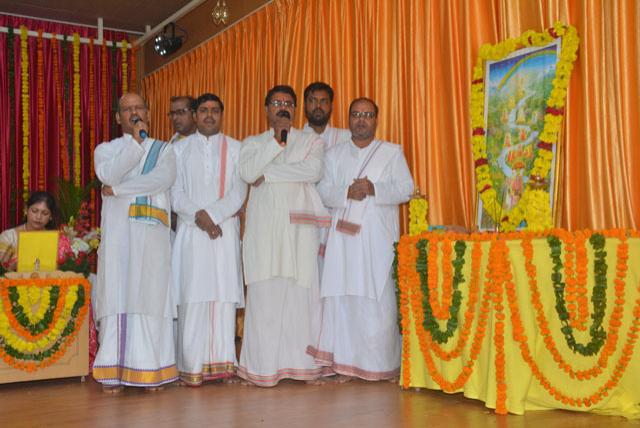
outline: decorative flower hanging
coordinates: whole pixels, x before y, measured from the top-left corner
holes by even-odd
[[[488,162],[484,113],[485,90],[484,85],[484,61],[489,60],[501,60],[516,50],[526,47],[543,46],[562,36],[562,45],[556,68],[556,72],[551,93],[548,99],[543,128],[537,146],[537,155],[529,172],[530,176],[545,179],[549,174],[553,153],[553,144],[555,144],[562,125],[566,95],[569,80],[579,43],[576,28],[557,22],[553,27],[542,33],[528,31],[517,37],[492,45],[486,44],[481,46],[477,62],[473,70],[473,78],[471,88],[470,107],[472,130],[472,142],[476,176],[476,188],[482,200],[484,209],[504,231],[513,231],[525,220],[532,223],[535,228],[539,229],[549,226],[551,222],[550,213],[541,212],[543,200],[548,206],[549,196],[548,192],[541,190],[535,195],[531,195],[532,189],[527,188],[518,202],[510,212],[502,213],[502,201],[498,200],[497,192],[492,179]],[[540,225],[539,214],[546,215]]]
[[[74,170],[74,183],[77,187],[81,185],[81,159],[80,140],[81,134],[80,111],[80,63],[79,59],[80,51],[80,38],[78,33],[74,33],[73,36],[73,142],[74,156],[73,160]]]
[[[30,189],[30,165],[29,138],[30,134],[29,107],[29,76],[28,37],[28,29],[24,26],[20,26],[20,33],[21,55],[21,91],[22,111],[23,153],[22,159],[23,169],[23,202],[28,200]]]

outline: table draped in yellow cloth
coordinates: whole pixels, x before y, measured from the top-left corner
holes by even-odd
[[[403,343],[401,386],[406,387],[441,389],[447,392],[462,392],[467,397],[481,400],[499,413],[523,414],[525,410],[562,409],[620,415],[630,418],[640,418],[640,360],[636,343],[640,329],[640,242],[638,232],[620,230],[572,233],[555,229],[547,233],[474,234],[426,233],[415,236],[403,236],[398,245],[397,274]]]

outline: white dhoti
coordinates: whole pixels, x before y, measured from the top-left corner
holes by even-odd
[[[226,378],[234,376],[237,363],[235,341],[236,303],[212,302],[190,303],[180,305],[178,309],[178,331],[179,351],[177,357],[180,379],[186,383],[193,386],[200,385],[204,381]]]
[[[317,285],[307,288],[296,285],[289,279],[275,278],[270,280],[249,284],[248,289],[245,315],[243,344],[238,371],[239,376],[259,386],[275,386],[281,379],[312,380],[321,375],[321,368],[316,365],[313,358],[305,352],[308,344],[316,338],[319,324],[319,290]]]
[[[155,387],[175,381],[177,377],[175,362],[174,342],[172,332],[172,318],[167,318],[135,314],[122,314],[103,317],[99,322],[99,341],[100,345],[93,368],[93,377],[99,382],[105,385],[114,386],[124,385],[129,386]]]
[[[401,356],[401,339],[399,334],[396,301],[393,282],[390,277],[379,300],[360,296],[346,296],[326,297],[322,299],[322,328],[318,339],[313,342],[316,346],[309,346],[308,353],[314,357],[317,364],[331,369],[334,373],[362,378],[371,381],[394,378],[399,375]]]

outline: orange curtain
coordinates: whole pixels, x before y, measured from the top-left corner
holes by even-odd
[[[239,139],[262,131],[267,127],[263,106],[265,92],[276,83],[292,84],[301,99],[305,85],[315,80],[327,81],[335,90],[333,125],[346,128],[348,102],[356,96],[371,96],[380,106],[378,137],[402,144],[417,185],[430,201],[430,223],[473,226],[476,198],[470,139],[469,99],[472,68],[481,45],[517,36],[529,28],[540,32],[558,20],[576,26],[582,42],[569,89],[563,142],[558,225],[569,229],[625,227],[640,227],[640,127],[640,116],[640,4],[635,0],[396,0],[276,0],[249,17],[144,79],[143,92],[150,102],[156,135],[166,138],[172,133],[167,115],[170,95],[215,92],[225,101],[225,132]],[[298,106],[297,125],[303,124],[303,110]]]

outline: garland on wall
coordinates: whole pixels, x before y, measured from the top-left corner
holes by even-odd
[[[74,341],[86,315],[89,306],[90,284],[86,279],[0,279],[0,300],[3,304],[0,308],[0,356],[5,363],[17,369],[30,372],[50,366],[59,360]]]
[[[23,184],[23,201],[28,200],[30,185],[29,138],[30,134],[29,107],[29,66],[28,45],[27,41],[28,35],[28,29],[24,26],[20,26],[21,64],[21,91],[22,113],[22,158],[23,170],[22,174]]]
[[[411,386],[411,364],[409,332],[413,326],[430,377],[446,392],[456,392],[463,388],[474,370],[475,363],[483,351],[489,318],[493,318],[493,338],[496,391],[496,413],[507,413],[507,395],[505,345],[507,323],[511,325],[511,338],[520,350],[520,355],[542,387],[559,402],[572,407],[590,407],[600,402],[617,386],[634,354],[634,348],[640,332],[640,297],[630,306],[625,301],[625,286],[632,280],[628,276],[628,237],[640,237],[637,232],[620,230],[568,232],[563,230],[552,230],[548,232],[516,232],[498,235],[481,234],[427,233],[415,236],[403,236],[397,246],[396,275],[403,337],[402,374],[401,384],[405,389]],[[529,289],[530,303],[534,310],[537,328],[547,350],[555,363],[571,380],[584,381],[600,378],[600,386],[593,391],[565,391],[561,378],[549,379],[533,357],[513,279],[509,240],[520,240]],[[571,363],[576,361],[571,355],[563,355],[552,335],[550,317],[543,307],[532,243],[534,239],[546,239],[553,288],[556,322],[569,352],[594,360],[592,367],[578,369]],[[438,369],[437,359],[446,362],[463,356],[463,350],[466,359],[459,374],[448,380]],[[604,249],[607,239],[616,239],[615,278],[607,280],[607,254]],[[588,242],[593,251],[593,283],[590,294],[587,285],[589,266],[584,246]],[[471,246],[471,268],[468,278],[463,271],[463,254]],[[575,333],[579,326],[588,334],[588,341],[581,343]],[[619,333],[622,322],[631,318],[626,338]],[[587,303],[586,315],[580,301],[591,294],[591,312]],[[611,287],[615,296],[612,302],[607,302],[606,295]],[[484,281],[480,279],[482,259],[486,262]],[[442,281],[430,279],[439,271],[443,273]],[[462,289],[466,285],[462,298],[456,298],[456,292]],[[441,347],[454,339],[454,343],[445,350]],[[465,299],[466,303],[464,317],[460,311]],[[429,257],[441,261],[441,265],[429,261]],[[617,354],[619,360],[611,362],[611,357]],[[608,325],[603,323],[608,313]],[[447,269],[454,273],[445,275]]]

